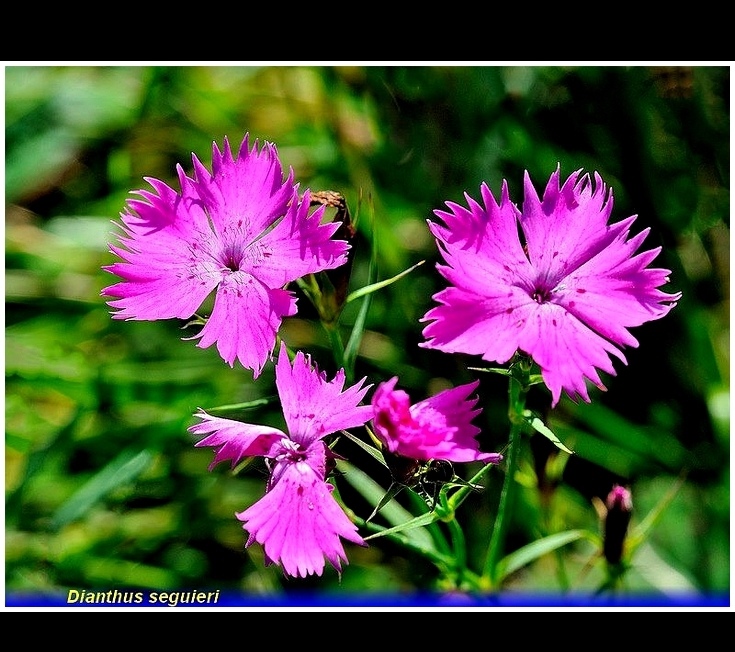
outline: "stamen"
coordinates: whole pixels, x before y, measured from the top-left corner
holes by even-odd
[[[531,296],[537,303],[541,304],[545,303],[549,301],[551,297],[551,293],[547,290],[543,288],[536,288]]]

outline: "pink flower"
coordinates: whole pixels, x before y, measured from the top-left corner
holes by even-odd
[[[338,267],[346,262],[347,242],[330,240],[339,227],[339,223],[320,223],[325,208],[321,205],[309,216],[310,194],[308,190],[299,202],[298,185],[293,183],[293,170],[285,181],[275,145],[266,142],[259,151],[257,141],[249,150],[247,133],[235,158],[225,137],[223,153],[214,143],[211,174],[193,154],[194,177],[187,177],[179,164],[177,168],[181,190],[180,194],[159,180],[147,178],[154,191],[139,190],[140,199],[130,199],[121,217],[125,236],[120,238],[121,246],[109,247],[122,260],[104,268],[124,280],[103,290],[101,295],[116,298],[108,304],[117,309],[112,318],[129,320],[190,319],[214,290],[213,310],[201,331],[194,338],[202,349],[216,343],[219,354],[231,367],[236,359],[258,376],[272,351],[283,316],[296,314],[296,296],[285,288],[287,284],[307,274]]]
[[[377,387],[372,400],[374,412],[373,421],[375,432],[390,453],[417,460],[444,460],[452,462],[464,462],[477,461],[498,463],[503,457],[496,453],[482,453],[475,438],[481,430],[470,422],[482,409],[473,409],[479,398],[467,398],[480,385],[478,381],[446,390],[412,405],[406,392],[394,389],[399,378],[394,377]]]
[[[332,495],[333,486],[327,482],[329,460],[334,457],[323,438],[338,431],[361,426],[372,417],[372,406],[357,406],[371,386],[362,386],[365,379],[344,390],[345,374],[341,369],[332,381],[328,381],[302,352],[297,353],[291,366],[285,346],[282,342],[276,369],[276,384],[287,427],[287,433],[273,427],[256,425],[212,416],[200,410],[195,416],[203,421],[189,428],[194,435],[207,434],[196,446],[213,446],[216,450],[211,467],[228,459],[233,467],[245,457],[260,456],[266,457],[270,472],[265,495],[251,507],[236,515],[249,535],[246,547],[257,541],[264,546],[267,564],[278,563],[287,575],[305,577],[310,574],[322,575],[326,559],[339,573],[347,559],[340,537],[359,545],[367,545]]]
[[[436,266],[451,285],[434,296],[439,305],[429,310],[421,321],[431,322],[422,331],[426,339],[420,346],[448,352],[481,355],[484,360],[505,363],[519,350],[532,357],[539,366],[555,407],[563,390],[574,400],[580,397],[589,402],[585,378],[604,390],[597,369],[615,376],[610,354],[627,364],[621,348],[639,344],[627,329],[664,316],[675,306],[682,293],[668,294],[658,288],[668,282],[669,270],[647,267],[660,251],[660,247],[635,254],[650,230],[629,237],[636,215],[609,225],[614,196],[596,172],[594,186],[589,176],[574,172],[560,188],[558,166],[540,200],[526,171],[523,210],[519,211],[509,198],[507,183],[503,183],[500,205],[484,182],[480,188],[484,206],[464,194],[469,208],[447,201],[449,211],[435,210],[446,226],[428,222],[446,264]]]

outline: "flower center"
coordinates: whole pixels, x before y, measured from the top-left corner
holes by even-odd
[[[550,301],[551,297],[551,292],[546,289],[541,287],[537,287],[533,292],[531,296],[537,303],[542,304]]]
[[[306,459],[306,450],[303,449],[301,445],[294,441],[289,439],[283,439],[280,443],[282,448],[275,458],[277,462],[285,462],[294,463],[302,461]]]
[[[234,251],[225,251],[223,263],[225,268],[229,269],[230,271],[235,272],[239,271],[240,265],[240,256],[236,256]]]

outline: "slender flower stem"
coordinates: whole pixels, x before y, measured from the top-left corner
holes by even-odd
[[[431,537],[438,551],[442,554],[448,557],[452,557],[452,549],[437,521],[433,521],[425,526]],[[422,512],[426,510],[426,503],[415,491],[409,491],[408,495],[415,509]]]
[[[489,582],[490,587],[494,587],[496,583],[496,573],[498,561],[503,549],[514,495],[515,482],[514,478],[521,435],[521,429],[518,424],[514,424],[511,429],[510,436],[510,444],[508,450],[506,471],[497,514],[490,541],[483,575]]]
[[[297,284],[310,300],[317,310],[322,325],[328,336],[330,345],[336,366],[344,368],[350,377],[346,380],[351,381],[352,374],[346,369],[345,348],[340,335],[338,324],[338,314],[332,302],[334,288],[332,287],[332,294],[323,290],[315,274],[309,274],[297,280]],[[329,283],[329,278],[322,274],[321,278],[323,282]]]
[[[514,502],[516,482],[515,477],[524,422],[523,416],[529,384],[530,365],[528,360],[521,360],[514,367],[514,372],[509,381],[509,407],[508,414],[511,424],[508,447],[506,457],[506,472],[500,498],[497,514],[488,548],[483,575],[483,582],[487,588],[496,589],[498,584],[497,569],[499,560],[504,550],[504,545]]]
[[[463,530],[454,516],[446,522],[451,537],[456,569],[458,576],[462,577],[467,565],[466,544]]]

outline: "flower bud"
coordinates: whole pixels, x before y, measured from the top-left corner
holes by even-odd
[[[623,555],[626,536],[632,512],[632,494],[628,488],[615,484],[606,499],[606,514],[604,520],[604,534],[603,553],[608,563],[614,565],[620,563]]]

